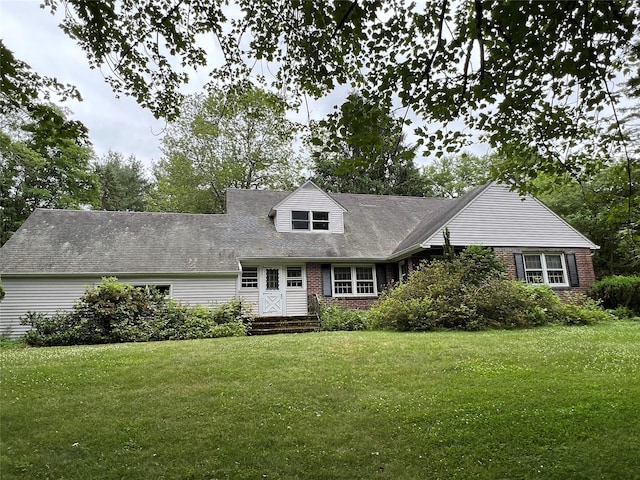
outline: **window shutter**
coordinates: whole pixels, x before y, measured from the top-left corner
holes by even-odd
[[[525,280],[525,272],[524,268],[523,255],[520,253],[514,253],[515,266],[516,272],[516,278],[520,280]]]
[[[386,268],[386,264],[376,264],[377,293],[383,292],[386,288],[387,282]]]
[[[569,281],[571,287],[576,287],[580,285],[577,266],[576,257],[574,253],[570,253],[565,255],[567,266],[568,267]]]
[[[327,297],[331,297],[332,295],[331,268],[331,264],[322,264],[321,266],[322,280],[322,284],[323,296]]]

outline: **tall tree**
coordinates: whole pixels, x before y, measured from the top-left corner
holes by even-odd
[[[491,157],[486,156],[480,157],[466,153],[456,156],[445,156],[435,160],[422,169],[426,191],[429,195],[453,198],[463,195],[468,191],[493,179],[490,171]]]
[[[626,158],[605,162],[602,169],[579,182],[566,173],[559,177],[543,173],[532,181],[539,198],[566,220],[601,247],[594,254],[594,266],[598,277],[616,274],[640,274],[640,162],[636,157],[631,170],[631,184],[629,181]]]
[[[74,121],[60,123],[60,118],[66,118],[65,112],[50,105],[45,108],[36,110],[38,116],[28,115],[3,116],[0,120],[3,128],[0,134],[0,218],[1,227],[0,244],[6,242],[11,235],[26,219],[35,208],[77,208],[97,205],[98,199],[97,181],[90,168],[90,163],[93,153],[86,134],[78,134],[77,125]],[[55,115],[48,116],[47,111],[55,111]]]
[[[313,151],[313,180],[323,189],[334,192],[407,195],[424,194],[424,187],[419,170],[414,163],[415,147],[406,145],[402,129],[403,121],[390,113],[390,105],[378,105],[365,99],[360,94],[352,93],[338,111],[329,115],[312,130],[311,142]]]
[[[94,166],[94,171],[98,179],[100,188],[100,209],[114,211],[144,211],[144,201],[152,183],[146,178],[143,165],[132,155],[125,159],[120,152],[108,151]]]
[[[92,0],[44,0],[52,10],[64,5],[65,18],[61,27],[85,49],[92,67],[112,67],[114,74],[107,79],[116,91],[129,93],[159,116],[176,117],[180,85],[189,80],[184,70],[175,66],[204,67],[211,56],[195,38],[213,33],[223,60],[210,72],[214,80],[245,79],[254,72],[273,72],[272,82],[284,90],[318,97],[346,85],[367,93],[366,97],[396,98],[428,127],[418,129],[430,151],[452,152],[472,132],[495,147],[534,149],[550,170],[590,168],[592,158],[625,141],[602,121],[607,110],[614,113],[624,99],[622,91],[614,89],[619,77],[631,72],[636,80],[640,39],[640,4],[626,0],[591,2],[567,1],[428,1],[419,6],[402,0],[322,1],[239,0],[231,5],[226,1],[190,0],[96,2]]]
[[[209,95],[196,95],[188,98],[183,105],[181,116],[169,126],[162,141],[164,158],[155,166],[156,187],[151,192],[148,208],[154,210],[199,213],[224,212],[226,188],[255,188],[288,189],[299,184],[302,171],[302,163],[294,150],[296,126],[286,118],[286,106],[277,96],[255,87],[246,85],[225,90],[218,90]]]

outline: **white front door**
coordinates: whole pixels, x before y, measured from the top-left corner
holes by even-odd
[[[284,288],[282,274],[282,270],[278,267],[265,267],[262,269],[260,295],[260,315],[267,316],[277,316],[285,314],[284,299]]]

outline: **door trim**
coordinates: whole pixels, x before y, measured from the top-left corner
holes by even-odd
[[[286,316],[286,270],[281,266],[267,266],[260,268],[259,285],[259,316]]]

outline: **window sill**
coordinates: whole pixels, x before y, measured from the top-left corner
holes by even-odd
[[[551,288],[554,290],[568,290],[572,288],[574,288],[567,284],[557,284],[537,283],[524,283],[529,286],[539,287],[546,286]]]
[[[333,294],[334,299],[335,298],[339,298],[358,299],[368,299],[375,298],[379,297],[379,294]]]

